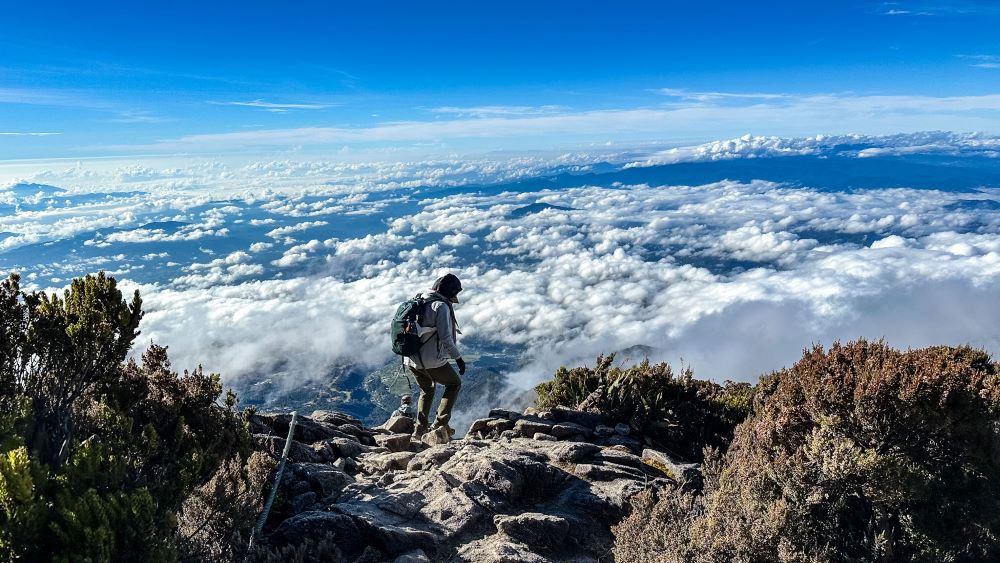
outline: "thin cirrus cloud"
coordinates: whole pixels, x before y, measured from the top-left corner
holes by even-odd
[[[428,111],[438,114],[449,114],[461,117],[521,116],[540,115],[559,113],[566,110],[565,106],[553,105],[531,106],[512,106],[490,105],[488,106],[460,107],[452,106],[447,106],[432,108]]]
[[[991,69],[1000,69],[1000,56],[992,55],[959,55],[959,57],[971,61],[970,66],[978,68]]]
[[[1000,12],[1000,8],[995,3],[978,0],[939,0],[928,2],[913,1],[907,2],[882,2],[875,7],[871,13],[889,16],[971,16],[981,14],[995,14]]]
[[[247,107],[254,108],[275,113],[282,113],[294,110],[321,110],[333,107],[337,104],[319,103],[287,103],[269,102],[262,99],[247,101],[228,101],[222,102],[214,101],[209,103],[217,105]]]
[[[631,141],[655,138],[663,140],[738,136],[748,131],[785,136],[808,135],[818,132],[878,134],[931,129],[1000,132],[1000,93],[962,96],[872,95],[849,93],[816,94],[707,92],[669,88],[658,91],[665,98],[663,103],[645,107],[574,111],[526,110],[487,106],[483,108],[438,108],[440,113],[457,115],[451,119],[417,120],[380,123],[368,126],[305,127],[199,134],[161,140],[150,144],[91,147],[106,150],[198,151],[333,145],[347,143],[363,145],[370,144],[449,142],[508,143],[514,139],[530,147],[532,139],[547,147],[554,141]]]
[[[18,136],[41,137],[51,136],[58,135],[62,134],[58,132],[0,132],[0,136]]]

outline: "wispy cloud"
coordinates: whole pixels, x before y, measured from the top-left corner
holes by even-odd
[[[969,65],[978,68],[993,69],[1000,69],[1000,56],[992,55],[958,55],[958,57],[972,61]]]
[[[103,105],[96,101],[74,92],[61,90],[26,88],[8,88],[0,87],[0,103],[70,107],[102,107]]]
[[[429,111],[433,113],[444,114],[450,114],[462,117],[482,117],[505,116],[521,116],[555,114],[567,110],[564,106],[553,105],[531,106],[520,106],[491,105],[487,106],[461,107],[450,106],[431,108]]]
[[[879,134],[902,131],[933,130],[1000,131],[1000,93],[970,96],[861,95],[851,93],[817,94],[700,92],[670,88],[661,91],[670,101],[661,105],[649,107],[530,114],[499,114],[416,121],[388,122],[369,126],[309,127],[226,132],[183,136],[138,146],[90,147],[105,150],[197,151],[202,150],[243,150],[257,148],[322,146],[349,143],[398,146],[409,143],[490,142],[509,144],[513,138],[521,146],[552,146],[553,142],[578,141],[682,140],[740,135],[746,133],[789,136],[813,134],[817,132]]]
[[[330,108],[337,104],[319,103],[285,103],[269,102],[262,99],[248,101],[229,101],[223,102],[213,101],[208,103],[216,105],[236,106],[256,108],[266,111],[277,113],[281,113],[293,110],[317,110]]]
[[[117,123],[162,123],[172,121],[171,119],[155,115],[152,112],[143,110],[138,110],[134,111],[122,111],[118,117],[109,120],[110,122]]]
[[[0,136],[22,136],[41,137],[57,135],[62,134],[58,132],[0,132]]]
[[[790,99],[794,97],[793,95],[780,93],[742,93],[707,91],[692,91],[680,88],[660,88],[652,90],[655,92],[665,96],[687,101],[708,102],[717,102],[723,100],[744,101],[763,100],[773,101],[777,100]]]
[[[978,0],[938,0],[923,2],[919,1],[901,2],[881,2],[870,13],[889,16],[924,16],[955,15],[1000,14],[1000,7],[995,2]]]

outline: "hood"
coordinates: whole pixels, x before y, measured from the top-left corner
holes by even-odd
[[[430,289],[454,303],[459,303],[458,294],[462,289],[461,281],[453,274],[449,273],[435,280]]]

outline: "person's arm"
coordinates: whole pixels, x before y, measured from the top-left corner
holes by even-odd
[[[450,307],[446,304],[440,301],[435,303],[436,307],[438,337],[442,347],[451,359],[456,359],[461,358],[461,354],[454,339]]]

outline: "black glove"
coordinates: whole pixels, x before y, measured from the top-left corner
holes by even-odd
[[[466,370],[466,364],[462,357],[460,357],[455,360],[458,366],[459,370],[459,375],[464,375],[464,374]]]

